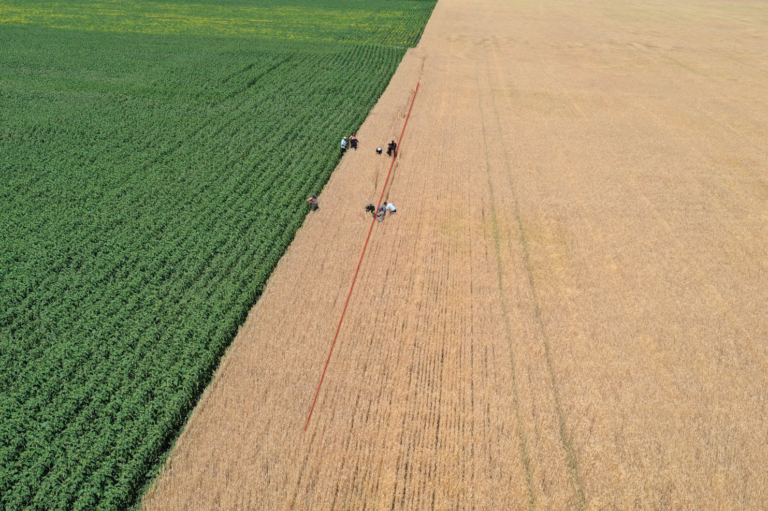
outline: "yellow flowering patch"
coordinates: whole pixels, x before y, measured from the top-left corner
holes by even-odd
[[[413,44],[413,36],[407,28],[412,23],[406,23],[412,13],[404,11],[337,10],[309,7],[280,7],[226,6],[127,1],[99,2],[28,2],[0,0],[0,24],[31,24],[53,28],[109,32],[125,32],[169,35],[173,34],[246,37],[308,41],[336,41],[407,46]]]

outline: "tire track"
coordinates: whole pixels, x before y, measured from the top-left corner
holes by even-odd
[[[526,231],[523,223],[510,163],[505,144],[500,144],[505,177],[512,197],[514,219],[519,235],[518,243],[521,248],[525,271],[531,296],[535,320],[543,342],[546,362],[551,388],[554,395],[555,405],[559,428],[560,442],[567,456],[568,467],[577,496],[579,509],[585,509],[585,498],[578,468],[578,461],[574,452],[573,443],[568,431],[561,403],[560,393],[553,367],[549,336],[543,323],[538,295],[534,280]],[[492,76],[489,61],[489,54],[493,51],[483,51],[485,63],[485,73],[491,86],[489,88],[495,123],[501,140],[505,139],[499,115],[499,110],[494,92],[496,89],[490,81]],[[510,236],[508,243],[513,243]],[[515,250],[510,245],[510,251]]]
[[[491,179],[491,167],[488,144],[489,137],[486,131],[485,119],[483,115],[482,95],[478,94],[478,108],[480,112],[485,158],[485,166],[487,174],[487,185],[490,196],[491,218],[493,233],[499,296],[505,330],[506,343],[509,355],[512,378],[512,382],[516,423],[521,458],[524,466],[528,493],[528,509],[534,509],[536,502],[532,484],[532,477],[527,435],[521,419],[519,394],[515,366],[515,360],[512,331],[509,314],[507,307],[507,298],[505,294],[502,275],[503,271],[503,264],[501,252],[498,219],[495,203],[494,191]],[[476,77],[478,77],[477,90],[482,90],[479,80],[479,69]],[[516,215],[519,221],[519,212],[515,211]]]

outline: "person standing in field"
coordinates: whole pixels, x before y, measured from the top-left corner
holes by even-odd
[[[311,197],[306,200],[310,205],[311,211],[316,211],[319,209],[318,196],[314,193]]]
[[[392,203],[384,202],[384,205],[386,208],[391,214],[396,213],[397,209]]]
[[[388,145],[387,154],[389,156],[393,156],[396,152],[397,148],[397,144],[393,139]]]
[[[345,153],[347,149],[347,141],[346,137],[343,137],[341,141],[341,155],[342,157]]]
[[[357,150],[358,146],[358,140],[356,137],[355,133],[353,132],[349,138],[349,142],[351,150],[352,149]]]
[[[383,205],[381,205],[378,209],[377,213],[376,214],[376,220],[380,222],[383,221],[384,218],[386,214],[387,208]]]

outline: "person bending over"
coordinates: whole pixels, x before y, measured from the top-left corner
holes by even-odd
[[[383,205],[378,208],[378,210],[376,216],[376,220],[380,222],[383,221],[384,218],[386,214],[386,207]]]

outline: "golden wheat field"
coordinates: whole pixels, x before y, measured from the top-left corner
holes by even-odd
[[[440,0],[418,47],[408,53],[387,90],[359,132],[360,149],[346,155],[320,196],[320,211],[310,214],[222,363],[144,504],[144,509],[353,509],[768,509],[768,7],[763,1]],[[399,210],[375,225],[311,421],[304,427],[371,220],[362,209],[380,195],[390,160],[373,151],[399,135],[417,81],[421,84],[385,197]]]

